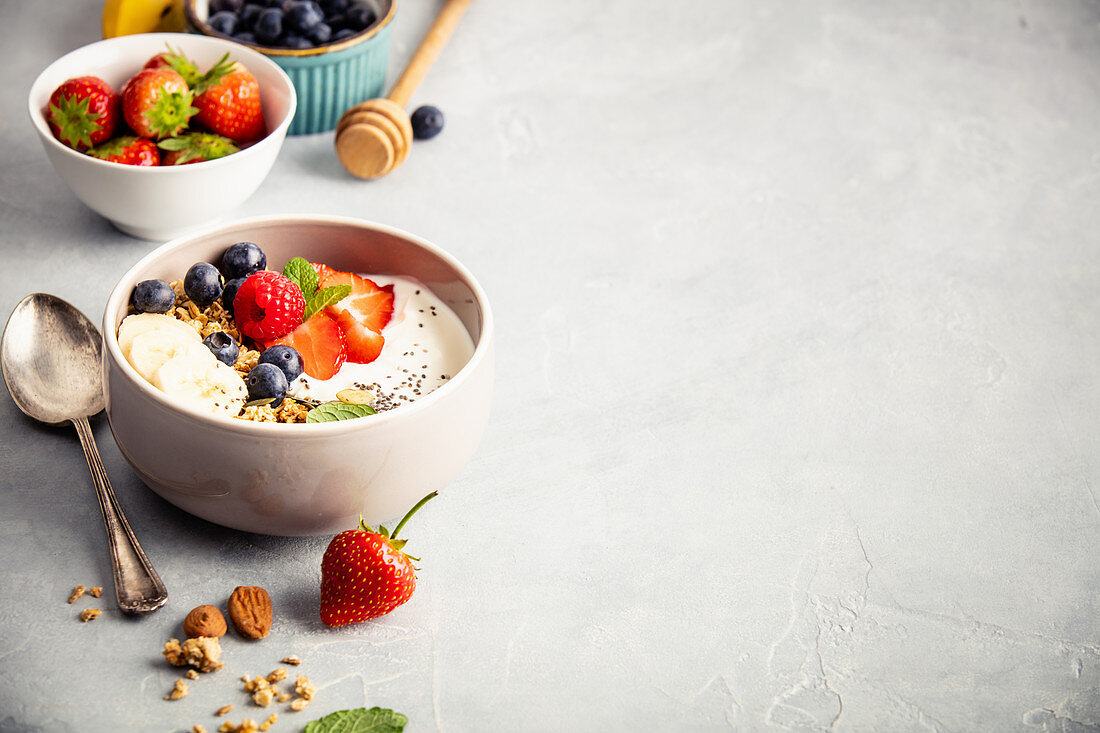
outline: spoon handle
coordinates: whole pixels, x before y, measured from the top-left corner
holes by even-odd
[[[142,549],[118,504],[95,443],[93,433],[86,417],[72,419],[75,426],[90,469],[104,519],[110,547],[116,593],[119,606],[125,613],[134,614],[151,613],[167,601],[167,590]]]

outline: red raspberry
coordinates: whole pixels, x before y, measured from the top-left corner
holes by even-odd
[[[241,334],[257,341],[268,341],[279,338],[293,331],[302,321],[305,305],[303,294],[295,283],[281,274],[270,271],[260,271],[251,275],[240,285],[233,302],[234,319]]]

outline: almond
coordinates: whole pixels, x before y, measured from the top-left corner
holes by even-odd
[[[194,638],[202,636],[220,638],[227,632],[227,625],[224,617],[217,607],[210,605],[200,605],[189,612],[183,623],[183,630],[188,638]]]
[[[241,635],[253,639],[258,639],[266,637],[270,631],[273,620],[273,607],[269,594],[263,588],[255,586],[240,586],[235,588],[228,601],[228,610],[230,618],[234,626]]]

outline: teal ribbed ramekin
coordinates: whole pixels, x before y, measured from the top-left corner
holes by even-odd
[[[343,41],[309,49],[272,48],[256,45],[244,44],[268,57],[285,71],[293,83],[298,99],[297,110],[288,131],[290,135],[321,133],[333,130],[342,114],[350,107],[365,100],[382,96],[388,68],[390,23],[394,16],[396,0],[365,0],[375,10],[378,20],[364,32]],[[208,0],[187,0],[184,7],[190,31],[227,39],[207,24]]]

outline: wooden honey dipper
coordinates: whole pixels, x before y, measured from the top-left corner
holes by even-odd
[[[387,97],[367,100],[351,107],[342,115],[336,127],[335,144],[338,157],[346,169],[356,177],[372,179],[386,175],[404,161],[411,145],[413,136],[411,121],[404,107],[446,44],[471,0],[447,0],[398,80]]]

